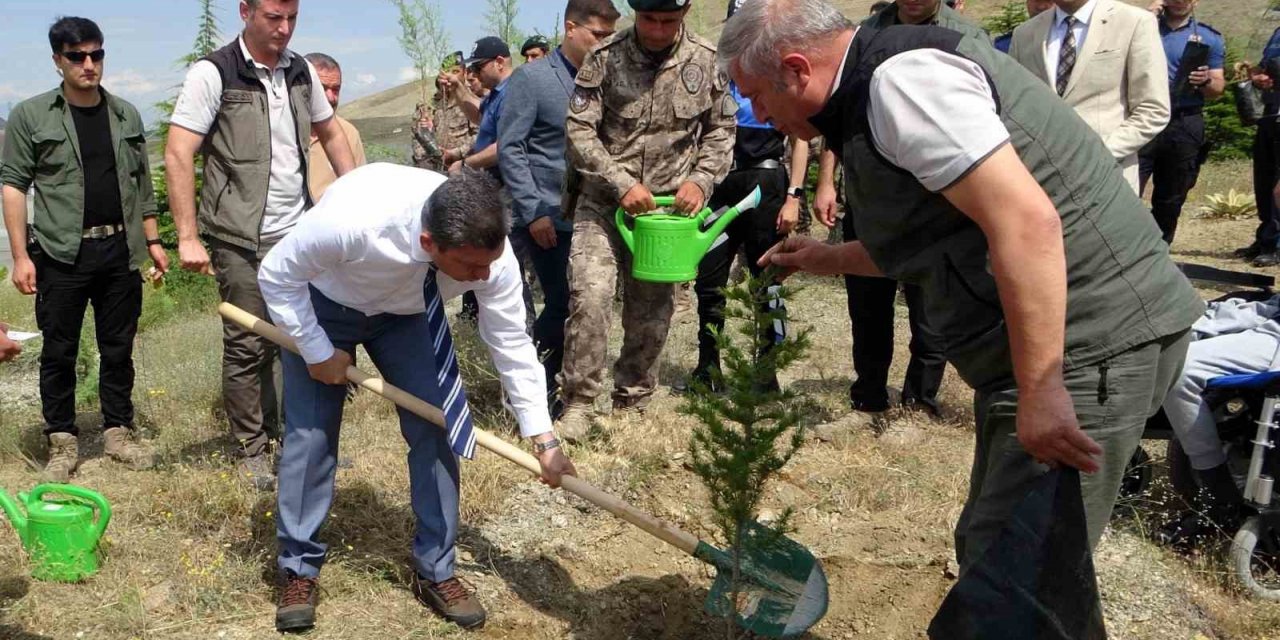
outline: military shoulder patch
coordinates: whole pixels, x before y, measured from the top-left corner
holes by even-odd
[[[695,63],[686,63],[681,70],[680,75],[683,85],[690,94],[697,94],[702,88],[705,78],[705,73],[702,67]]]
[[[593,90],[582,87],[576,87],[570,99],[570,108],[573,113],[578,114],[586,110],[589,104],[589,93]]]

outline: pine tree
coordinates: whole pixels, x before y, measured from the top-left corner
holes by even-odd
[[[1007,0],[996,13],[983,20],[983,27],[994,36],[1010,33],[1018,26],[1029,19],[1025,6],[1024,0]]]
[[[177,60],[177,64],[182,68],[186,69],[218,48],[222,38],[216,17],[214,0],[197,0],[199,11],[197,19],[197,33],[190,52]],[[169,211],[167,184],[164,174],[164,166],[162,162],[152,168],[152,180],[157,208],[160,237],[168,248],[175,246],[177,241],[176,229]],[[155,105],[162,115],[157,129],[162,149],[167,145],[171,119],[177,100],[176,96]],[[201,159],[197,157],[195,174],[196,180],[196,192],[198,193],[202,182]]]
[[[791,297],[792,291],[786,286],[773,284],[775,273],[769,269],[758,278],[750,277],[743,285],[725,290],[727,302],[725,317],[738,326],[715,335],[724,361],[724,372],[712,371],[712,387],[723,391],[715,394],[706,385],[694,383],[694,393],[680,410],[702,422],[694,431],[690,444],[691,467],[708,489],[715,523],[733,561],[731,603],[737,603],[744,583],[741,572],[742,560],[756,548],[767,545],[775,537],[747,535],[747,527],[755,521],[768,481],[783,468],[803,443],[796,392],[778,388],[775,374],[800,359],[810,343],[808,329],[772,344],[770,328],[785,320],[785,309],[778,303]],[[773,535],[780,536],[788,532],[791,513],[789,508],[769,526]],[[734,610],[726,611],[726,638],[734,638],[737,630]]]
[[[417,73],[421,95],[420,102],[425,103],[429,102],[432,72],[439,64],[448,50],[448,39],[443,24],[443,20],[440,8],[436,3],[423,0],[390,0],[399,12],[398,22],[402,31],[398,41],[404,53],[410,58]]]

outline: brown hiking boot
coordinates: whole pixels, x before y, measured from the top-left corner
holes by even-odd
[[[276,615],[276,627],[279,632],[298,631],[313,628],[315,623],[315,610],[318,593],[318,578],[306,578],[298,576],[291,571],[287,571],[284,576],[284,583],[281,588]]]
[[[557,436],[573,443],[584,441],[592,425],[592,405],[572,403],[566,405],[561,416],[554,429]]]
[[[104,430],[104,452],[112,459],[129,467],[134,470],[142,470],[151,468],[154,464],[153,451],[135,441],[133,430],[125,427],[112,427]]]
[[[412,585],[413,593],[418,600],[435,611],[445,619],[465,629],[474,629],[483,626],[486,620],[486,612],[474,594],[474,590],[470,585],[455,577],[436,583],[429,583],[415,572]]]
[[[78,443],[77,436],[69,433],[51,433],[49,437],[49,459],[43,473],[45,482],[60,483],[66,484],[78,466]]]

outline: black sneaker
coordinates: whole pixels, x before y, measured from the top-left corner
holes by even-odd
[[[1272,251],[1270,252],[1261,253],[1254,258],[1251,264],[1255,267],[1264,268],[1274,267],[1280,264],[1280,251]]]
[[[315,627],[315,609],[318,591],[318,579],[299,577],[291,571],[287,571],[281,591],[276,614],[276,627],[279,632],[301,631]]]
[[[1233,251],[1233,257],[1245,260],[1252,260],[1262,253],[1261,249],[1257,244],[1252,244],[1247,246],[1239,248]]]

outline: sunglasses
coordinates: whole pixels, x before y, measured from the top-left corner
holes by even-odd
[[[103,60],[105,56],[105,50],[100,48],[89,52],[79,51],[68,51],[62,52],[59,54],[69,61],[75,64],[82,64],[87,58],[95,62],[99,62]]]
[[[612,30],[603,30],[591,29],[577,23],[569,22],[575,26],[581,27],[589,32],[598,40],[603,40],[613,35],[616,32]]]

